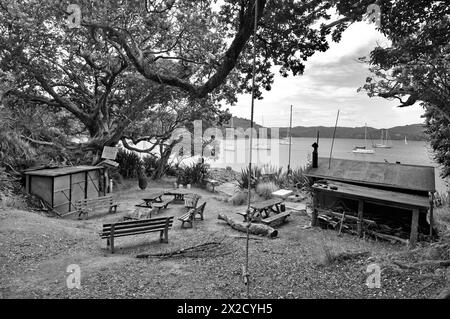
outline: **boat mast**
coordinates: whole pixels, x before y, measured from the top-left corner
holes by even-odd
[[[289,137],[289,150],[288,167],[288,173],[290,173],[290,169],[291,155],[292,135],[292,110],[293,106],[291,104],[290,109],[290,120]]]
[[[367,146],[367,141],[366,143],[367,135],[367,123],[365,123],[365,146]]]

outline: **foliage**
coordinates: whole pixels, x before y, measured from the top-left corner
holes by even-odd
[[[5,169],[0,167],[0,207],[4,206],[5,201],[12,195],[13,189],[11,186],[12,182],[12,178],[11,177],[5,170]]]
[[[37,105],[48,115],[56,114],[65,120],[52,126],[58,129],[57,140],[50,142],[40,134],[34,141],[55,148],[57,152],[80,150],[83,156],[95,158],[104,146],[115,146],[120,141],[131,150],[136,149],[126,141],[131,141],[135,145],[140,141],[152,142],[156,149],[161,146],[160,155],[162,159],[156,177],[160,177],[167,161],[166,148],[171,152],[171,144],[167,145],[168,138],[174,130],[193,118],[210,119],[218,123],[226,117],[226,111],[221,110],[221,102],[235,102],[237,94],[251,90],[251,60],[253,49],[251,41],[255,12],[252,1],[225,0],[219,5],[202,0],[156,1],[76,1],[83,13],[80,28],[68,28],[67,23],[67,3],[63,1],[0,0],[0,90],[6,81],[5,103],[15,106],[21,103]],[[357,19],[355,5],[340,1],[325,1],[259,0],[257,50],[256,96],[260,98],[262,89],[270,90],[274,79],[273,65],[277,65],[282,76],[301,75],[304,70],[304,61],[318,51],[324,51],[328,48],[327,35],[332,34],[335,41],[351,20]],[[351,18],[330,22],[329,10],[337,4],[338,13],[351,14]],[[85,142],[73,142],[72,137],[88,137]],[[358,9],[365,9],[366,5],[362,2]],[[71,127],[66,131],[68,121]]]
[[[34,159],[36,156],[36,150],[27,142],[20,138],[16,131],[7,131],[0,129],[0,161],[1,165],[13,170],[18,170],[29,167],[34,163]]]
[[[309,169],[306,167],[301,167],[292,170],[288,177],[289,179],[290,184],[300,189],[309,185],[309,181],[308,179],[304,174],[307,169]]]
[[[428,136],[428,140],[433,151],[434,156],[434,160],[441,166],[441,176],[444,178],[450,176],[450,122],[438,109],[431,107],[426,107],[425,118],[425,132]]]
[[[262,178],[262,169],[256,166],[252,166],[251,171],[250,173],[249,167],[246,167],[241,169],[241,173],[236,180],[238,184],[238,185],[241,190],[248,189],[249,183],[249,175],[251,180],[250,187],[251,189],[255,189],[257,185],[260,181]]]
[[[142,164],[144,168],[145,174],[148,176],[152,176],[152,175],[154,171],[158,167],[158,163],[159,161],[157,157],[148,155],[149,156],[144,156],[142,160]]]
[[[180,184],[185,185],[189,184],[194,185],[198,185],[202,184],[203,180],[208,177],[209,171],[209,166],[202,163],[197,163],[190,166],[178,167],[177,183]]]
[[[363,88],[368,92],[369,96],[378,96],[388,99],[398,99],[401,107],[413,105],[420,101],[428,103],[439,108],[450,118],[450,105],[449,101],[450,85],[448,81],[448,76],[450,69],[450,8],[445,1],[413,1],[403,0],[397,1],[385,0],[380,2],[382,17],[380,30],[393,42],[387,47],[377,47],[371,52],[369,60],[362,59],[371,64],[372,76],[367,78],[366,83]]]
[[[116,160],[119,164],[119,171],[120,175],[124,178],[134,178],[138,176],[139,172],[142,165],[142,162],[138,154],[119,148]]]
[[[256,187],[256,192],[257,194],[265,199],[268,199],[272,197],[272,193],[280,188],[273,182],[260,182]]]
[[[269,165],[265,165],[261,167],[256,166],[252,166],[252,179],[251,188],[255,189],[259,183],[270,183],[279,188],[295,188],[293,187],[301,188],[305,187],[309,185],[309,180],[304,174],[308,167],[303,167],[292,169],[290,173],[274,166]],[[241,173],[236,180],[240,189],[248,189],[248,181],[249,171],[248,167],[241,169]]]
[[[236,192],[230,199],[230,201],[234,206],[238,206],[243,205],[248,203],[248,190],[247,189]],[[251,191],[251,200],[252,202],[255,198],[255,194],[254,191]]]

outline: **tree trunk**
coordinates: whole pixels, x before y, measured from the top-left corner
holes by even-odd
[[[155,180],[162,178],[165,173],[167,164],[170,156],[172,152],[173,146],[167,146],[165,150],[162,151],[163,147],[161,144],[160,151],[161,156],[158,165],[158,166],[152,176],[152,179]]]
[[[262,224],[254,224],[252,223],[248,229],[250,234],[267,236],[271,238],[277,237],[278,233],[278,231],[269,226]],[[243,232],[247,232],[247,223],[241,223],[236,221],[225,215],[219,214],[217,218],[226,221],[232,228]]]

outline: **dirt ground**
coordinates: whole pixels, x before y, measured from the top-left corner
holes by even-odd
[[[186,211],[183,205],[174,203],[159,216],[175,216],[173,228],[169,232],[169,244],[159,244],[159,233],[152,233],[115,239],[116,253],[112,255],[106,248],[106,241],[100,239],[98,233],[104,223],[112,222],[135,210],[134,205],[149,192],[169,188],[170,184],[151,184],[144,192],[134,185],[114,194],[120,204],[117,214],[110,215],[100,212],[83,221],[49,218],[36,213],[18,210],[0,210],[0,298],[246,298],[246,289],[242,280],[242,267],[245,261],[245,234],[232,229],[224,222],[216,218],[219,212],[240,219],[236,212],[245,210],[245,206],[236,207],[219,200],[220,196],[203,189],[192,189],[202,197],[200,203],[206,200],[205,220],[196,222],[192,229],[181,229],[181,222],[176,219]],[[309,228],[305,228],[310,222],[309,217],[302,212],[292,212],[288,222],[278,228],[279,232],[278,238],[272,239],[252,236],[249,248],[250,291],[252,298],[427,298],[435,296],[445,285],[445,274],[435,273],[426,274],[413,271],[397,271],[381,268],[381,288],[367,288],[366,283],[368,275],[366,267],[378,258],[390,254],[405,253],[407,247],[364,240],[345,234],[338,238],[336,231]],[[212,249],[186,256],[173,256],[169,258],[152,257],[145,259],[135,258],[139,254],[168,252],[210,242],[218,243]],[[326,264],[324,248],[334,253],[345,252],[370,252],[370,258],[365,257],[331,264]],[[81,270],[81,289],[68,289],[67,284],[67,267],[73,264],[79,265]]]

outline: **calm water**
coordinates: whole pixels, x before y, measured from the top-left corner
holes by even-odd
[[[431,166],[435,166],[436,189],[443,192],[446,188],[445,183],[439,176],[439,169],[433,160],[431,151],[428,143],[423,141],[408,141],[407,145],[402,141],[389,141],[389,145],[394,146],[390,149],[384,149],[376,148],[374,154],[356,154],[351,151],[356,146],[365,146],[365,140],[349,139],[336,139],[334,144],[333,153],[333,158],[337,158],[381,162],[387,161],[396,163],[398,161],[404,164],[409,164]],[[248,165],[249,150],[248,140],[237,140],[235,145],[222,143],[219,153],[215,161],[209,161],[212,167],[225,167],[230,166],[235,170],[240,171],[242,167]],[[264,145],[268,142],[271,147],[271,150],[259,149],[253,149],[252,155],[253,157],[252,162],[258,165],[269,164],[280,167],[287,167],[289,155],[289,145],[280,144],[277,140],[259,140],[257,143]],[[315,142],[315,138],[292,138],[291,168],[304,166],[311,156],[313,148],[310,146]],[[321,138],[319,142],[319,157],[329,157],[332,141],[332,139]],[[370,141],[367,141],[367,148],[372,149]]]

